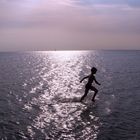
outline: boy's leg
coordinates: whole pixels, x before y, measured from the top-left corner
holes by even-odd
[[[87,96],[89,89],[87,87],[85,90],[85,94],[81,97],[80,101],[81,101]]]
[[[95,97],[98,92],[98,91],[95,87],[91,87],[91,91],[92,90],[95,92],[93,97],[92,100],[93,102],[95,99]]]

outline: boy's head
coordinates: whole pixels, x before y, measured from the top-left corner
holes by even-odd
[[[94,66],[91,70],[91,73],[94,74],[98,71],[97,70]]]

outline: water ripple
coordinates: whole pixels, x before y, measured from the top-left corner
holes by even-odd
[[[139,120],[140,101],[139,94],[140,90],[139,86],[140,80],[139,73],[140,69],[139,60],[140,56],[138,51],[70,51],[58,51],[53,52],[35,52],[13,53],[0,53],[0,96],[1,94],[0,103],[0,139],[7,140],[14,140],[18,139],[29,140],[33,140],[37,139],[42,140],[101,140],[115,139],[126,140],[130,139],[133,140],[140,140],[140,134]],[[99,91],[94,104],[91,101],[93,94],[91,90],[85,99],[83,104],[79,102],[80,98],[84,93],[84,87],[86,80],[82,83],[78,83],[83,77],[90,73],[90,68],[93,66],[97,67],[98,71],[96,75],[97,80],[101,83],[100,87],[96,85]]]
[[[51,138],[60,139],[80,139],[78,140],[85,139],[94,139],[97,137],[98,129],[100,125],[99,118],[95,116],[92,112],[92,110],[79,102],[81,95],[80,91],[82,90],[82,86],[79,84],[80,78],[80,73],[82,68],[85,64],[83,57],[82,53],[87,53],[85,52],[52,52],[45,55],[49,55],[47,62],[44,61],[45,65],[49,65],[47,71],[45,67],[39,70],[40,82],[34,87],[30,90],[30,94],[35,93],[39,90],[43,90],[42,94],[39,94],[38,98],[35,97],[26,104],[25,103],[24,109],[30,110],[37,109],[41,110],[39,114],[35,118],[32,125],[28,127],[28,131],[34,138],[35,136],[32,126],[42,132],[45,136],[43,137],[53,139]],[[46,88],[44,91],[42,87]],[[48,64],[48,59],[50,64]],[[26,86],[26,84],[23,85]]]

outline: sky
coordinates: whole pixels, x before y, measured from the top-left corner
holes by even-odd
[[[0,51],[15,50],[37,50],[41,51],[54,50],[93,50],[112,49],[118,50],[123,49],[140,50],[140,0],[0,0]]]

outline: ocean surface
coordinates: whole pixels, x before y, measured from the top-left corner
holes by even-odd
[[[1,52],[0,55],[0,140],[140,140],[140,51],[55,51],[49,52]],[[101,86],[93,84],[99,91],[93,104],[91,100],[95,92],[91,91],[82,103],[78,102],[84,93],[86,80],[82,83],[78,82],[86,75],[90,74],[90,70],[93,66],[97,68],[96,78],[101,84]]]

